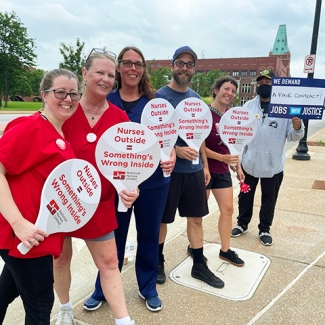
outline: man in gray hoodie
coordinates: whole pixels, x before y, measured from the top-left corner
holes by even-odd
[[[260,240],[263,245],[271,246],[274,243],[270,234],[270,229],[273,220],[275,207],[279,190],[283,177],[283,170],[285,159],[285,152],[284,148],[286,141],[298,141],[304,136],[304,125],[300,119],[296,117],[289,119],[268,117],[268,107],[270,102],[271,92],[272,77],[276,77],[272,71],[266,70],[261,72],[257,79],[257,96],[253,99],[245,103],[243,107],[251,110],[255,114],[258,123],[256,136],[244,149],[241,161],[243,171],[245,175],[245,182],[249,185],[251,190],[246,193],[240,193],[238,202],[239,212],[237,224],[233,229],[231,235],[233,237],[237,237],[248,231],[248,225],[251,220],[253,213],[253,207],[255,191],[259,180],[261,184],[261,204],[259,216],[260,222],[258,226]]]

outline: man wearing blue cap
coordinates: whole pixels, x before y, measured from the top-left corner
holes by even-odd
[[[161,284],[165,282],[166,278],[164,270],[164,262],[163,247],[167,232],[167,224],[174,221],[177,208],[181,217],[187,217],[187,232],[190,245],[188,248],[188,253],[193,259],[193,265],[191,273],[192,277],[199,279],[212,286],[221,289],[224,285],[223,281],[214,275],[207,266],[207,260],[203,254],[203,236],[202,217],[208,213],[206,193],[205,187],[209,183],[210,177],[205,150],[205,143],[202,144],[199,152],[188,146],[179,136],[175,146],[177,156],[175,166],[171,176],[169,192],[160,228],[159,243],[159,255],[157,283]],[[175,107],[183,100],[190,97],[200,98],[200,96],[188,86],[195,72],[195,64],[197,60],[197,55],[189,46],[183,46],[176,50],[173,56],[171,65],[172,77],[171,83],[159,89],[158,92]],[[201,160],[198,165],[191,163],[200,155]]]

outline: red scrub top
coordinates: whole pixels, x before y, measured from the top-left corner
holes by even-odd
[[[49,121],[40,116],[40,111],[30,116],[19,117],[8,124],[0,140],[0,161],[4,166],[7,172],[5,175],[12,193],[13,198],[18,208],[25,219],[35,224],[39,210],[42,188],[47,177],[54,168],[65,160],[76,158],[70,145],[56,130]],[[46,238],[39,245],[34,247],[24,256],[18,251],[17,246],[20,242],[19,238],[15,236],[12,227],[0,213],[0,249],[9,249],[9,255],[21,258],[31,258],[49,255],[59,256],[63,246],[64,235],[62,233],[58,234],[53,234]],[[63,150],[58,147],[56,143],[58,139],[65,141],[65,149]]]
[[[67,139],[71,144],[73,150],[78,158],[86,160],[94,165],[99,173],[102,187],[101,200],[95,213],[88,223],[81,228],[73,232],[69,233],[69,236],[85,239],[92,239],[100,237],[109,233],[117,228],[117,222],[115,208],[115,189],[111,183],[101,174],[97,166],[95,158],[95,151],[97,143],[102,134],[109,128],[114,125],[123,122],[128,122],[129,119],[125,112],[116,106],[109,102],[109,107],[99,119],[92,129],[80,104],[78,106],[76,113],[65,122],[63,126],[64,133]],[[88,134],[95,134],[97,139],[93,142],[90,142],[86,139]]]

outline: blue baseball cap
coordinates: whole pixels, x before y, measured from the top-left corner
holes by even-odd
[[[184,53],[188,53],[188,54],[192,55],[192,56],[194,60],[194,64],[197,60],[197,56],[195,52],[188,46],[181,46],[183,47],[178,48],[175,52],[172,59],[172,63],[174,63],[178,56],[179,56]]]

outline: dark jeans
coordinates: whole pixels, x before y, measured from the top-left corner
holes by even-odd
[[[239,223],[237,224],[247,226],[251,220],[253,214],[253,210],[254,198],[257,185],[260,179],[261,189],[261,204],[259,216],[260,220],[258,227],[260,232],[269,232],[273,221],[274,213],[279,190],[283,179],[283,172],[278,173],[271,178],[256,178],[246,173],[244,169],[243,170],[245,177],[245,183],[250,184],[251,191],[244,193],[240,192],[238,202],[239,214],[237,218]]]
[[[25,325],[50,325],[50,316],[54,301],[54,297],[53,284],[54,280],[53,275],[53,256],[47,256],[36,258],[16,258],[8,255],[8,250],[0,250],[0,255],[5,263],[5,265],[0,276],[0,324],[2,324],[9,304],[20,295],[23,302],[26,315],[25,318]]]

